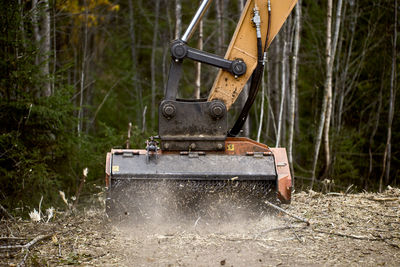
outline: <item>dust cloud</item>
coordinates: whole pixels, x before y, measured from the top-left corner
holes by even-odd
[[[256,240],[266,231],[282,225],[282,221],[278,220],[273,212],[264,203],[257,190],[253,187],[254,192],[244,191],[240,185],[234,184],[222,189],[222,184],[204,185],[199,186],[191,183],[173,183],[162,181],[162,182],[134,185],[118,197],[114,195],[114,200],[124,201],[113,207],[124,207],[123,211],[113,218],[112,223],[120,243],[125,245],[123,252],[126,266],[133,262],[138,266],[147,266],[151,265],[172,266],[198,263],[198,266],[204,266],[215,265],[215,258],[222,258],[216,262],[223,265],[226,255],[232,254],[231,258],[237,256],[237,251],[245,253],[247,257],[255,253],[251,247],[240,248],[240,244],[226,246],[228,242],[236,242],[236,240],[252,239]]]

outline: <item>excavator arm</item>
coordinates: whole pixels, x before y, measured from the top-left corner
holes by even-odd
[[[244,7],[239,21],[225,56],[226,60],[242,59],[247,67],[246,73],[240,77],[236,77],[230,73],[224,70],[219,71],[209,95],[208,101],[218,100],[222,100],[226,106],[228,110],[236,100],[253,73],[258,63],[257,56],[258,53],[257,48],[256,28],[253,22],[254,12],[254,8],[258,8],[261,21],[260,25],[262,46],[262,50],[265,51],[265,45],[268,34],[267,48],[276,36],[297,2],[297,0],[249,0]]]
[[[189,59],[211,65],[220,68],[208,97],[208,102],[221,102],[224,106],[222,113],[229,110],[232,105],[237,99],[247,82],[251,78],[250,88],[248,98],[235,124],[228,132],[228,136],[235,137],[240,131],[256,98],[264,67],[264,58],[266,54],[266,50],[284,23],[297,1],[298,0],[248,0],[243,10],[227,52],[224,58],[202,51],[190,47],[186,44],[195,30],[198,23],[202,18],[212,0],[204,0],[201,4],[186,31],[182,37],[174,41],[171,46],[172,61],[168,80],[166,88],[166,94],[165,99],[175,101],[178,93],[179,82],[182,70],[182,63],[184,59]],[[192,130],[195,126],[188,121],[181,124],[188,126]],[[202,124],[200,120],[196,120],[196,124]],[[202,122],[209,124],[207,119]],[[174,103],[169,103],[169,107]]]

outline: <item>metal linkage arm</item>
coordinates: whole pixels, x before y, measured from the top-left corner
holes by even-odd
[[[236,78],[241,76],[246,73],[246,65],[243,61],[239,59],[231,60],[225,59],[222,57],[209,53],[196,49],[190,47],[180,40],[176,40],[171,47],[171,51],[173,59],[180,61],[186,58],[192,59],[192,60],[210,65],[220,68],[233,74]]]

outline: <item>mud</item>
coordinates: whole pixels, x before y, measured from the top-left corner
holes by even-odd
[[[282,206],[287,210],[310,221],[310,227],[281,213],[271,215],[263,214],[258,218],[247,219],[245,212],[228,221],[212,221],[201,218],[183,221],[178,220],[165,223],[161,220],[131,225],[116,221],[110,222],[103,210],[89,207],[76,213],[57,213],[56,218],[48,223],[36,223],[20,220],[2,220],[0,227],[0,246],[14,246],[18,244],[25,244],[39,235],[48,235],[48,237],[38,242],[29,249],[0,249],[0,266],[15,266],[20,263],[30,266],[62,266],[66,265],[99,266],[321,266],[400,266],[400,190],[391,188],[382,194],[365,193],[359,194],[322,194],[314,192],[304,192],[294,194],[292,205]]]

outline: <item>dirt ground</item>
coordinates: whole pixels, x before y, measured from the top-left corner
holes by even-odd
[[[74,214],[57,212],[55,218],[47,222],[32,222],[20,220],[1,220],[0,225],[0,266],[62,266],[66,265],[99,266],[321,266],[400,266],[400,189],[390,188],[381,194],[365,193],[344,195],[340,193],[322,194],[311,191],[294,194],[292,204],[281,206],[291,213],[309,220],[309,226],[283,213],[267,214],[255,219],[237,218],[223,222],[212,222],[199,219],[183,223],[178,222],[165,224],[161,221],[152,223],[124,225],[120,223],[111,223],[101,208],[88,207]],[[28,250],[17,246],[29,244],[33,243]]]

